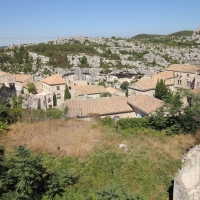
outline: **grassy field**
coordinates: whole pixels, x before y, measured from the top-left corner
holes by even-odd
[[[57,172],[70,171],[78,175],[79,179],[75,185],[67,188],[63,197],[58,197],[55,199],[72,199],[76,200],[89,199],[93,200],[97,199],[96,191],[100,190],[107,185],[114,185],[118,188],[122,189],[126,191],[137,192],[151,200],[162,200],[169,199],[169,192],[172,188],[172,183],[174,176],[181,164],[182,155],[188,151],[194,145],[199,142],[199,134],[195,135],[182,135],[166,136],[164,132],[159,132],[149,129],[132,129],[124,131],[115,128],[111,126],[103,126],[95,122],[89,122],[82,120],[71,120],[67,121],[61,120],[47,122],[41,122],[33,124],[15,124],[11,126],[9,131],[1,136],[0,144],[6,146],[7,151],[11,150],[13,146],[24,145],[38,153],[42,153],[44,157],[44,164],[50,169]],[[118,147],[122,143],[128,145],[128,151],[124,151]]]

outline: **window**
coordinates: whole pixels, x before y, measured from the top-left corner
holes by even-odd
[[[59,93],[57,93],[56,97],[57,95],[57,99],[60,99],[61,98],[61,94]]]
[[[191,82],[189,81],[187,81],[187,86],[190,86],[191,84]]]
[[[189,74],[187,74],[187,77],[189,77]]]
[[[181,80],[178,80],[178,85],[181,85]]]
[[[57,90],[60,90],[60,86],[57,86]]]

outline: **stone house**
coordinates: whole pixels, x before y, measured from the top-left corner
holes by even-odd
[[[193,89],[199,87],[200,87],[200,67],[192,65],[186,64],[174,64],[165,69],[167,70],[165,71],[172,72],[175,78],[174,82],[174,86],[177,90],[178,88]]]
[[[35,82],[33,80],[33,76],[25,74],[15,74],[13,75],[15,78],[15,82],[16,80],[15,84],[17,91],[17,97],[20,94],[26,94],[28,93],[27,86],[26,87],[27,83],[31,82]]]
[[[0,83],[15,83],[15,77],[12,75],[8,73],[1,71],[0,72]]]
[[[57,105],[62,105],[60,104],[64,103],[64,97],[65,85],[65,81],[60,74],[56,74],[52,76],[44,79],[42,81],[42,88],[44,93],[46,97],[47,103],[47,108],[52,107],[53,107],[53,98],[54,92],[57,98]]]
[[[65,106],[69,107],[68,108],[68,111],[66,117],[71,118],[78,117],[82,118],[86,118],[90,117],[93,113],[93,115],[97,115],[101,117],[104,117],[109,116],[113,118],[113,117],[117,116],[121,118],[135,117],[136,116],[134,111],[133,110],[127,103],[128,100],[127,97],[119,96],[121,97],[107,97],[97,98],[91,99],[93,98],[87,99],[73,99],[65,100]]]
[[[141,94],[145,95],[152,96],[154,95],[157,82],[157,81],[162,79],[165,80],[165,84],[173,91],[174,91],[174,77],[173,72],[169,71],[164,71],[166,72],[161,72],[150,77],[143,77],[136,82],[129,86],[128,87],[128,92],[129,96],[131,96]]]
[[[132,108],[134,111],[137,118],[139,118],[147,116],[154,112],[158,109],[163,106],[164,102],[163,101],[152,96],[142,95],[144,94],[139,94],[137,95],[132,97],[128,99],[128,103]]]

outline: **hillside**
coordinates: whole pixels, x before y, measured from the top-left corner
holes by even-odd
[[[55,120],[47,122],[41,122],[30,124],[15,124],[11,126],[9,131],[1,136],[0,144],[6,146],[7,151],[11,151],[13,146],[24,145],[38,153],[43,153],[44,164],[49,168],[56,172],[71,171],[79,175],[79,181],[73,186],[67,188],[62,198],[55,199],[83,199],[88,198],[97,199],[96,191],[99,191],[107,185],[111,184],[118,188],[122,188],[126,191],[133,192],[137,192],[151,200],[156,199],[163,200],[168,199],[170,189],[174,175],[181,165],[181,156],[196,144],[198,135],[182,135],[166,136],[165,132],[160,132],[153,130],[140,128],[127,130],[115,129],[114,127],[102,125],[95,122],[89,122],[82,120],[70,120],[66,122],[63,120]],[[128,152],[119,148],[119,144],[128,144]]]
[[[62,74],[69,73],[69,74],[76,69],[71,70],[73,67],[80,71],[79,74],[84,73],[84,69],[94,69],[95,73],[99,73],[100,71],[105,74],[134,73],[147,75],[157,73],[172,64],[187,63],[195,65],[200,65],[200,36],[197,34],[192,36],[192,31],[180,31],[166,36],[149,34],[140,34],[132,38],[119,38],[115,37],[107,38],[93,38],[80,36],[61,39],[56,39],[47,43],[15,45],[0,49],[0,70],[6,71],[12,73],[28,73],[36,76],[36,80],[40,80],[45,77],[50,75],[54,72],[58,72]],[[91,84],[95,84],[95,80],[94,76],[90,81]]]
[[[192,36],[192,35],[194,31],[188,30],[183,30],[185,31],[180,31],[169,34],[168,36],[172,36],[181,37],[188,36]]]
[[[165,35],[150,34],[138,34],[134,36],[133,35],[132,39],[147,39],[157,37],[161,37]]]

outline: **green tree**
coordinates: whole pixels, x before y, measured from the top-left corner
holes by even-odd
[[[53,185],[54,180],[55,178],[54,174],[49,172],[42,164],[42,158],[39,156],[32,156],[29,150],[22,146],[20,146],[15,149],[15,151],[6,158],[5,162],[7,169],[1,174],[0,179],[0,192],[1,190],[0,196],[4,199],[17,199],[36,200],[41,199],[44,194],[54,187],[54,192],[49,194],[52,199],[56,194],[60,195],[63,190],[60,184]]]
[[[127,90],[127,89],[129,85],[130,84],[126,81],[125,81],[121,84],[120,88],[123,90]]]
[[[150,116],[149,121],[151,126],[154,128],[159,130],[166,129],[167,133],[171,135],[171,134],[178,133],[181,131],[186,133],[191,132],[196,132],[196,131],[200,125],[200,96],[198,95],[193,94],[190,92],[183,89],[178,92],[174,93],[176,94],[166,96],[163,107]],[[188,96],[189,98],[189,104],[187,105],[183,103],[187,98]]]
[[[165,82],[162,78],[161,80],[158,79],[155,90],[155,92],[154,96],[157,98],[162,100],[170,93],[168,88],[165,84]]]
[[[87,60],[86,56],[83,56],[80,61],[82,65],[83,65],[87,64]]]
[[[104,81],[100,81],[98,84],[98,85],[106,87],[105,82]]]
[[[72,98],[71,97],[71,95],[68,88],[67,83],[65,86],[64,96],[64,100]]]
[[[29,93],[36,94],[37,92],[37,90],[33,82],[29,82],[28,84],[27,82],[27,88]]]
[[[57,98],[55,92],[53,95],[53,105],[54,107],[57,106]]]

